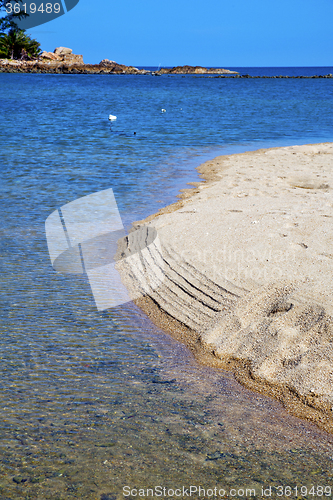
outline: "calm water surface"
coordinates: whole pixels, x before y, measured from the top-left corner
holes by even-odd
[[[229,374],[199,366],[185,348],[152,325],[133,304],[97,313],[88,285],[83,278],[57,275],[51,268],[45,240],[44,221],[53,210],[75,199],[112,186],[126,227],[171,202],[188,181],[198,180],[194,167],[214,155],[272,146],[332,141],[333,80],[232,80],[173,77],[30,75],[0,74],[1,152],[1,248],[0,427],[0,499],[122,499],[122,487],[140,488],[196,486],[225,489],[226,497],[236,487],[236,498],[245,496],[241,490],[253,487],[260,498],[262,487],[272,486],[272,498],[276,498],[275,486],[304,486],[321,496],[317,486],[333,487],[333,438],[309,424],[287,415],[277,403],[240,387]],[[119,116],[111,128],[107,120],[109,113]],[[300,497],[299,491],[293,490],[292,497]],[[323,496],[331,496],[327,488]]]

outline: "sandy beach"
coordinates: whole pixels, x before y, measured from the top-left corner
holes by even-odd
[[[268,149],[228,156],[220,156],[197,167],[204,181],[182,192],[178,202],[135,224],[130,235],[119,244],[117,265],[123,280],[135,301],[154,322],[188,345],[202,363],[233,371],[237,380],[247,387],[277,399],[293,414],[311,420],[329,432],[333,432],[333,288],[332,273],[333,245],[332,228],[333,206],[332,188],[333,184],[333,143]],[[128,258],[136,241],[142,240],[147,231],[154,231],[159,236],[140,255],[141,275],[137,273],[137,261]]]

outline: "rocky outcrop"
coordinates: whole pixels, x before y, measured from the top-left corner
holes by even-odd
[[[31,60],[20,60],[0,59],[0,72],[45,73],[60,73],[87,74],[148,75],[157,76],[188,75],[208,77],[213,78],[277,78],[333,78],[333,74],[324,75],[302,76],[252,76],[247,74],[243,75],[231,70],[220,68],[207,68],[200,66],[191,66],[187,65],[170,68],[162,68],[156,71],[152,71],[144,69],[139,69],[133,66],[127,66],[108,59],[104,59],[98,64],[85,64],[82,55],[73,54],[72,49],[64,47],[58,47],[52,52],[43,51],[38,58]]]
[[[58,73],[89,74],[148,74],[151,72],[144,70],[140,70],[132,66],[128,66],[120,64],[108,59],[104,59],[98,64],[85,64],[82,55],[73,54],[71,49],[63,47],[58,47],[52,52],[43,51],[37,59],[28,61],[0,59],[0,72],[44,73]]]
[[[204,67],[198,66],[190,66],[186,65],[184,66],[179,66],[171,68],[162,68],[155,73],[158,74],[213,74],[238,74],[237,72],[221,68],[211,68],[209,69]]]
[[[38,62],[44,63],[49,65],[51,61],[57,63],[50,66],[57,68],[63,66],[64,63],[66,67],[67,66],[80,65],[80,66],[84,65],[83,56],[72,53],[72,49],[63,47],[57,47],[52,54],[52,52],[43,52],[38,59]]]
[[[64,47],[57,47],[54,51],[55,54],[58,55],[62,56],[63,55],[68,55],[72,54],[72,49]]]
[[[107,59],[103,59],[99,64],[101,65],[108,66],[114,64],[118,64],[115,61]]]
[[[0,72],[46,73],[102,74],[149,75],[155,76],[170,75],[198,75],[222,78],[327,78],[333,78],[333,74],[324,75],[302,76],[253,76],[246,74],[242,75],[234,71],[221,68],[207,68],[200,66],[191,66],[187,65],[170,68],[162,68],[156,71],[152,71],[124,65],[109,59],[104,59],[98,64],[84,64],[83,55],[73,54],[72,49],[64,47],[58,47],[52,52],[43,51],[38,58],[31,60],[18,60],[0,59]]]

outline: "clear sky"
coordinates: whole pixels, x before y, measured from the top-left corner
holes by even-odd
[[[58,46],[72,47],[74,53],[83,54],[85,63],[99,63],[104,57],[126,65],[147,66],[171,66],[184,64],[222,67],[253,66],[333,66],[333,0],[126,0],[80,0],[78,5],[62,17],[27,31],[40,42],[43,50],[52,51]]]

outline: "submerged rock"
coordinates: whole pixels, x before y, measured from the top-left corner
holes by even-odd
[[[168,69],[162,69],[157,72],[153,72],[143,69],[139,69],[133,66],[128,66],[121,64],[109,59],[104,59],[98,64],[85,64],[82,55],[74,54],[72,49],[64,47],[58,47],[52,52],[43,51],[39,57],[29,61],[0,59],[0,72],[18,72],[59,73],[72,73],[95,74],[135,74],[139,75],[152,74],[159,76],[163,74],[200,74],[213,73],[222,74],[235,73],[228,70],[211,68],[210,70],[200,67],[185,66]]]
[[[59,55],[68,55],[72,54],[72,49],[64,47],[58,47],[54,50],[54,54]]]
[[[179,66],[171,68],[162,68],[154,73],[159,74],[214,74],[238,74],[237,72],[221,68],[210,68],[210,69],[200,66],[193,66],[186,65],[182,66]]]

